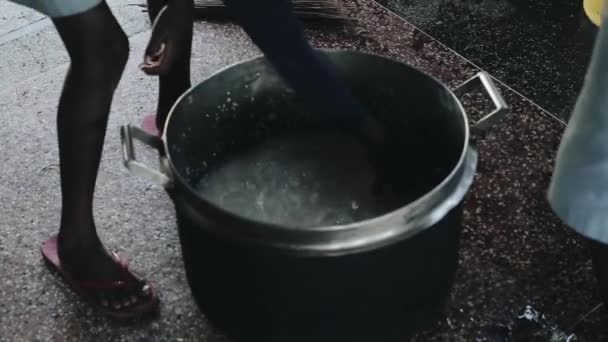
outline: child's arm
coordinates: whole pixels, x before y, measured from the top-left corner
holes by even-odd
[[[152,33],[141,68],[145,72],[150,75],[162,75],[167,73],[177,58],[184,45],[191,43],[184,40],[190,39],[190,34],[186,33],[192,29],[193,21],[194,5],[193,0],[168,0],[166,5],[159,13],[154,21],[153,26]]]
[[[316,54],[306,39],[303,27],[297,16],[293,13],[290,0],[224,0],[225,4],[252,40],[261,50],[285,80],[298,92],[315,102],[319,110],[327,111],[333,114],[361,114],[365,111],[337,78],[333,69],[329,63]]]
[[[355,99],[347,88],[339,79],[332,65],[323,57],[314,51],[307,41],[303,26],[293,11],[291,0],[224,0],[225,4],[252,40],[261,50],[283,78],[299,93],[308,98],[312,109],[327,115],[328,120],[338,125],[350,128],[372,143],[379,144],[383,134],[380,126],[367,113],[365,108]]]

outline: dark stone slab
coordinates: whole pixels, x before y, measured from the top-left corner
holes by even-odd
[[[583,12],[582,1],[558,0],[430,0],[422,1],[400,0],[378,0],[383,4],[468,59],[555,115],[564,118],[568,118],[582,85],[594,39],[597,30]]]

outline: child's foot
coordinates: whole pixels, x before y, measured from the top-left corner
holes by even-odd
[[[158,312],[159,304],[158,295],[152,286],[129,271],[125,262],[118,258],[116,254],[108,254],[101,244],[96,248],[88,248],[83,251],[71,250],[61,254],[63,258],[59,258],[59,239],[55,236],[44,242],[41,251],[44,259],[49,267],[60,274],[69,286],[86,301],[104,313],[113,318],[123,320],[137,318]]]

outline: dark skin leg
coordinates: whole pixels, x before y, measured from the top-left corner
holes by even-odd
[[[129,53],[128,39],[105,3],[82,14],[53,20],[68,52],[72,63],[66,78],[58,109],[57,121],[61,172],[62,206],[60,231],[58,237],[58,251],[63,267],[79,280],[108,282],[122,279],[119,267],[106,251],[97,234],[93,214],[93,199],[96,180],[101,158],[108,118],[114,92],[123,72]],[[114,304],[127,302],[132,300],[131,296],[141,289],[123,290],[119,293],[100,293],[104,300]]]
[[[191,86],[190,67],[192,43],[192,25],[190,29],[185,32],[183,36],[183,44],[180,44],[181,49],[176,52],[176,58],[168,73],[159,76],[159,92],[156,121],[157,127],[161,132],[164,127],[164,123],[171,108],[179,96],[183,94]],[[167,4],[167,0],[147,0],[150,19],[153,22],[162,8]]]
[[[592,256],[594,270],[599,283],[600,293],[604,301],[608,306],[608,245],[594,241],[590,240]]]

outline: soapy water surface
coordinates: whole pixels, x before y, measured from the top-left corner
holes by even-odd
[[[221,208],[249,219],[269,223],[301,227],[315,227],[347,224],[375,217],[389,212],[405,204],[403,199],[389,193],[378,194],[374,189],[376,174],[369,161],[367,149],[350,136],[332,131],[311,131],[284,137],[273,138],[260,145],[242,153],[212,169],[203,177],[198,185],[198,190],[205,198]]]

